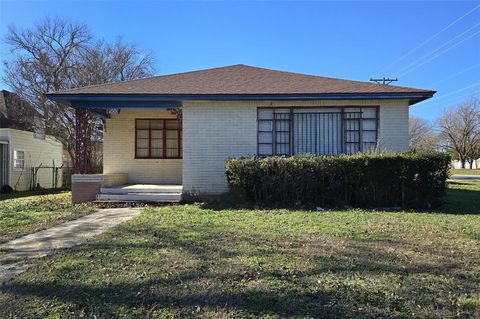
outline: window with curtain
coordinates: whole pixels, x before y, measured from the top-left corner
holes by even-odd
[[[182,158],[182,137],[181,122],[177,119],[136,119],[135,128],[135,158],[154,158],[159,159]]]

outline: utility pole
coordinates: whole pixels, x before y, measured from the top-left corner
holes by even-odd
[[[389,85],[390,83],[398,81],[398,78],[388,78],[382,77],[384,78],[370,78],[370,81],[374,82],[378,84]]]

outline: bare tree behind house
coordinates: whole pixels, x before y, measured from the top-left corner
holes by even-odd
[[[470,98],[454,109],[446,111],[439,120],[439,125],[441,132],[442,145],[453,154],[461,163],[462,168],[465,168],[465,164],[469,163],[471,168],[472,163],[480,157],[480,101],[476,98]]]
[[[113,43],[109,43],[102,40],[96,40],[85,24],[74,22],[60,18],[46,18],[32,27],[20,30],[14,26],[10,26],[4,41],[10,49],[10,55],[3,61],[4,69],[3,79],[13,91],[35,108],[41,119],[38,129],[56,137],[62,142],[72,160],[74,156],[75,143],[74,120],[74,113],[71,108],[62,104],[48,101],[44,94],[48,92],[58,91],[88,85],[108,83],[145,77],[151,75],[153,70],[151,55],[144,53],[135,46],[119,40]],[[96,147],[86,146],[92,152],[99,148],[98,144],[102,137],[98,117],[93,113],[88,113],[89,122],[87,131],[92,135],[91,141]],[[89,154],[88,172],[98,171],[97,162],[98,154]]]
[[[426,120],[418,117],[410,117],[409,122],[409,134],[410,142],[409,146],[411,151],[432,151],[438,149],[438,134],[436,134],[434,130],[433,125]]]

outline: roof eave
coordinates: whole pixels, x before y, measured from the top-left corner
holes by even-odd
[[[53,101],[60,102],[76,108],[110,108],[133,107],[164,107],[181,106],[183,101],[200,100],[225,101],[235,101],[256,100],[260,101],[271,100],[281,100],[285,101],[296,100],[351,100],[382,99],[408,99],[411,105],[432,97],[435,91],[426,91],[424,92],[394,93],[325,93],[321,94],[313,93],[291,94],[78,94],[50,93],[46,94],[47,98]]]

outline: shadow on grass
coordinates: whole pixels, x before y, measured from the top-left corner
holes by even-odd
[[[70,191],[67,189],[44,189],[46,190],[30,191],[16,191],[9,193],[0,193],[0,201],[3,200],[11,199],[20,198],[38,195],[45,195],[63,193],[61,192]]]
[[[186,291],[176,293],[168,289],[162,289],[153,293],[147,292],[152,285],[165,285],[161,282],[149,280],[148,284],[112,284],[105,287],[98,287],[79,284],[64,285],[56,283],[28,283],[17,285],[13,288],[7,285],[0,290],[44,298],[60,300],[74,304],[86,314],[96,312],[101,314],[99,318],[109,318],[120,308],[135,309],[142,308],[146,310],[158,308],[178,309],[179,313],[175,317],[184,315],[188,317],[203,317],[201,313],[207,307],[209,311],[221,311],[225,312],[241,310],[250,314],[274,314],[284,316],[306,316],[311,317],[322,313],[322,318],[340,318],[348,316],[348,311],[344,311],[338,307],[333,308],[329,305],[334,305],[333,296],[318,291],[307,293],[298,291],[284,292],[253,291],[245,292],[226,292],[212,290],[199,293]],[[184,278],[197,278],[198,274],[184,275]],[[363,317],[367,316],[366,312],[361,310],[356,313]],[[284,306],[288,304],[288,308]]]
[[[73,249],[69,256],[70,260],[95,259],[93,268],[82,269],[67,263],[44,277],[34,277],[31,281],[23,278],[0,287],[0,292],[11,294],[17,298],[37,298],[67,304],[71,312],[88,314],[102,314],[98,318],[116,317],[119,311],[153,311],[167,308],[174,311],[176,317],[212,317],[211,312],[236,316],[253,316],[274,315],[282,317],[365,318],[407,317],[420,306],[432,316],[445,317],[449,314],[458,313],[458,304],[446,305],[456,285],[466,294],[474,294],[480,281],[461,261],[450,256],[439,262],[424,261],[409,257],[418,250],[416,245],[400,241],[395,244],[379,241],[342,243],[328,252],[319,240],[311,240],[304,245],[292,246],[296,239],[274,240],[260,234],[215,230],[207,223],[157,229],[151,226],[131,227],[128,232],[135,233],[143,240],[121,243],[95,242]],[[104,266],[111,267],[111,282],[100,277],[95,281],[93,276],[100,276]],[[387,278],[394,278],[381,289],[371,286],[373,275],[380,284]],[[269,260],[265,265],[238,262],[244,259]],[[180,252],[173,263],[171,256],[155,254],[159,251]],[[310,266],[302,268],[288,261],[307,260]],[[181,235],[193,230],[201,234],[193,240]],[[406,278],[400,287],[395,278]],[[7,311],[15,311],[15,306],[5,306]],[[426,276],[435,278],[422,283]],[[429,253],[442,255],[433,249]],[[273,248],[266,252],[265,247]]]
[[[471,181],[460,181],[456,180],[448,182],[451,186],[462,188],[448,188],[442,200],[443,204],[432,209],[427,209],[373,208],[355,208],[364,211],[375,211],[398,212],[417,212],[434,214],[437,213],[463,215],[476,214],[480,214],[480,186],[474,186]],[[201,203],[201,208],[213,210],[217,211],[226,210],[245,209],[250,210],[254,209],[269,210],[273,210],[284,209],[288,211],[305,211],[318,212],[317,208],[313,206],[293,207],[264,207],[258,206],[248,203],[243,203],[229,198],[222,201],[216,201]],[[351,208],[347,209],[341,208],[326,208],[332,211],[342,211],[351,210]]]
[[[306,270],[294,270],[280,263],[272,269],[259,270],[252,266],[240,269],[220,269],[213,266],[223,263],[221,256],[230,255],[223,247],[230,249],[220,244],[211,251],[211,245],[204,245],[201,240],[197,244],[187,245],[173,232],[166,232],[160,235],[166,241],[163,245],[171,249],[187,249],[200,264],[171,274],[159,264],[155,272],[144,275],[138,270],[133,277],[118,280],[83,283],[73,279],[79,270],[71,265],[57,269],[56,279],[41,279],[9,283],[0,287],[0,291],[20,297],[58,301],[69,305],[69,312],[92,314],[99,318],[114,317],[119,309],[128,313],[141,309],[146,312],[157,309],[174,309],[178,317],[211,317],[211,311],[228,314],[233,312],[233,316],[258,316],[271,315],[283,317],[338,318],[358,318],[393,317],[400,312],[406,314],[418,309],[410,309],[408,286],[398,290],[390,298],[386,290],[380,291],[349,282],[336,282],[332,288],[316,282],[315,278],[326,276],[340,276],[346,279],[356,273],[370,279],[373,273],[382,276],[388,275],[413,276],[417,274],[434,274],[440,277],[448,273],[451,279],[462,268],[460,264],[435,265],[433,272],[431,265],[416,262],[407,268],[398,265],[397,255],[362,246],[350,246],[342,255],[326,256],[306,256],[291,251],[282,258],[310,257],[317,263],[316,267]],[[456,306],[446,310],[440,304],[446,297],[447,290],[429,289],[417,283],[415,289],[423,290],[422,295],[417,297],[416,306],[429,307],[435,298],[435,311],[457,311]],[[118,245],[86,245],[76,251],[87,255],[109,250],[156,249],[155,245],[136,244]],[[463,286],[464,292],[473,293],[478,282],[466,276],[461,280],[469,283]],[[213,240],[222,241],[213,234],[204,240],[209,243]],[[71,280],[60,279],[64,276],[70,276]],[[120,275],[125,274],[122,270],[117,270]],[[261,257],[259,253],[248,252]]]
[[[472,183],[465,181],[450,181],[449,184],[454,187],[451,187],[447,190],[443,205],[437,208],[434,212],[440,213],[453,214],[480,214],[480,189],[474,188]],[[469,189],[470,186],[473,189]]]
[[[168,308],[177,312],[174,317],[202,317],[202,311],[237,312],[250,315],[273,314],[283,316],[317,317],[320,313],[325,318],[351,317],[353,309],[345,309],[338,305],[338,298],[334,292],[327,292],[320,289],[305,290],[294,286],[284,289],[274,289],[270,286],[246,288],[249,282],[261,279],[262,274],[247,267],[240,271],[224,268],[217,268],[212,265],[223,260],[236,257],[238,253],[231,253],[235,243],[224,243],[218,233],[212,233],[194,241],[180,239],[178,230],[164,230],[161,234],[143,229],[144,235],[161,238],[161,242],[153,244],[141,243],[118,244],[94,243],[75,248],[73,252],[92,258],[107,251],[116,252],[122,263],[127,263],[124,257],[134,250],[152,251],[163,248],[188,252],[188,260],[199,260],[200,264],[170,274],[170,269],[164,268],[159,264],[155,271],[144,278],[138,273],[121,283],[95,284],[83,284],[76,280],[71,281],[42,279],[31,281],[10,282],[0,287],[0,292],[28,298],[37,297],[43,299],[60,301],[75,306],[69,309],[86,314],[100,313],[99,319],[114,317],[118,309],[141,309],[146,310]],[[80,276],[78,268],[67,266],[56,270],[56,276],[61,277],[75,273]],[[368,310],[355,310],[356,314],[362,317],[370,317]],[[3,311],[16,313],[17,309],[6,306]],[[278,280],[289,280],[281,274]],[[279,274],[265,273],[270,278]],[[209,283],[205,287],[201,283]]]

